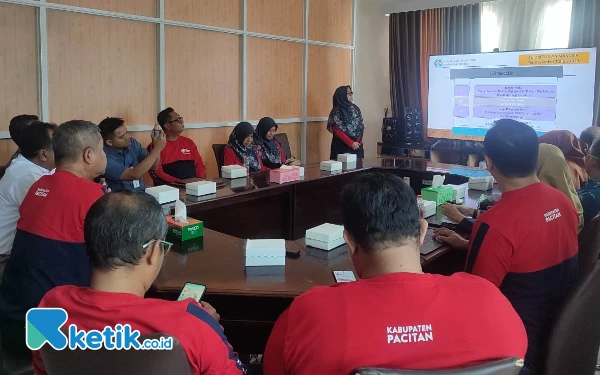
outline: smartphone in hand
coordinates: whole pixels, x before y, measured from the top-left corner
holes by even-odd
[[[178,302],[187,298],[192,298],[198,302],[200,302],[206,290],[206,285],[198,284],[187,282],[184,286],[177,300]]]

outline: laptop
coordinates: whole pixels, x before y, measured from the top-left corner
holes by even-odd
[[[427,232],[424,241],[423,245],[420,248],[420,254],[423,255],[427,255],[438,249],[443,246],[445,244],[441,242],[434,239],[433,234],[433,229],[428,227]]]

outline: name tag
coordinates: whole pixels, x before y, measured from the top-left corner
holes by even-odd
[[[134,180],[133,183],[133,188],[136,189],[140,187],[140,181],[138,180]]]

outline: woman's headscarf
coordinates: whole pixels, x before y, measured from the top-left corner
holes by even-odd
[[[338,127],[342,131],[353,139],[357,139],[363,135],[364,129],[362,114],[359,107],[348,100],[347,95],[347,90],[352,88],[349,86],[342,86],[337,88],[333,96],[333,107],[330,113],[327,127],[330,132],[332,126]]]
[[[585,168],[584,160],[585,156],[581,149],[579,141],[575,135],[569,131],[565,130],[553,130],[539,137],[539,142],[541,143],[553,145],[559,148],[562,152],[569,165],[574,185],[576,189],[580,188],[582,183],[586,181],[588,178]]]
[[[583,226],[583,208],[580,201],[573,183],[569,167],[562,151],[556,146],[548,144],[540,144],[538,157],[537,172],[538,178],[543,182],[563,192],[573,203],[579,216],[579,231]]]
[[[228,145],[234,150],[241,162],[245,165],[252,171],[259,171],[261,168],[259,160],[253,145],[247,147],[243,145],[244,140],[250,135],[255,133],[251,124],[247,122],[241,122],[235,126],[229,137]]]
[[[260,120],[257,126],[256,131],[258,136],[255,143],[256,143],[259,153],[263,161],[268,163],[267,167],[274,168],[279,168],[283,162],[281,156],[278,145],[274,138],[267,140],[267,134],[271,128],[275,127],[276,130],[278,126],[274,120],[268,116]]]

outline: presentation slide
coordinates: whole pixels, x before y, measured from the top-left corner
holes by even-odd
[[[540,135],[553,130],[568,130],[579,136],[582,130],[592,125],[595,80],[596,48],[583,49],[564,49],[461,55],[431,56],[429,63],[428,131],[428,137],[473,140],[482,140],[490,127],[499,119],[514,119],[528,124]]]

